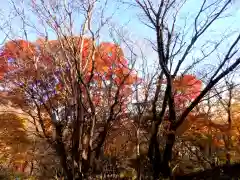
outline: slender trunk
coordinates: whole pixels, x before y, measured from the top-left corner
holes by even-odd
[[[137,179],[140,180],[141,180],[141,166],[142,166],[140,154],[140,131],[138,126],[137,133],[137,142],[136,146],[137,150]]]
[[[95,149],[96,155],[96,159],[99,159],[100,157],[103,145],[107,136],[107,134],[109,127],[109,123],[107,123],[104,128],[103,132],[101,132],[99,137],[100,139],[100,140],[97,147]]]
[[[67,156],[64,144],[62,137],[62,128],[61,124],[56,123],[55,126],[55,141],[53,145],[56,151],[56,152],[60,159],[60,163],[62,168],[64,172],[64,175],[68,178],[66,179],[71,180],[73,179],[73,175],[71,171],[68,166],[67,161]]]
[[[167,136],[167,140],[163,155],[163,159],[162,164],[161,172],[164,177],[169,177],[173,174],[171,174],[171,170],[170,163],[172,159],[172,151],[175,141],[175,134],[173,133],[169,133]]]
[[[162,160],[160,151],[159,146],[159,144],[157,140],[157,134],[153,134],[150,141],[148,155],[149,158],[151,163],[153,172],[154,180],[158,179],[161,171],[161,162]]]
[[[75,96],[74,98],[75,102],[74,112],[75,110],[73,126],[72,141],[72,151],[73,169],[73,175],[82,172],[82,150],[82,143],[83,125],[84,121],[83,116],[84,110],[83,112],[82,99],[82,92],[78,81],[76,81],[74,85],[75,85]],[[78,168],[77,172],[75,172],[75,165],[73,164],[76,164]]]

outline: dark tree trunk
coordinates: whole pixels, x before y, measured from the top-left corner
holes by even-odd
[[[148,156],[151,164],[152,166],[153,173],[154,179],[158,179],[161,171],[162,166],[161,162],[162,160],[160,151],[159,146],[159,144],[157,140],[157,135],[153,135],[151,138],[149,146]]]
[[[73,178],[73,174],[69,168],[67,162],[67,156],[64,144],[62,137],[62,128],[61,124],[57,124],[56,122],[55,127],[55,141],[53,145],[57,154],[58,155],[60,159],[60,163],[64,173],[64,176],[66,176],[68,180],[72,180]]]
[[[231,179],[235,178],[236,179],[240,177],[240,163],[236,163],[236,164],[229,165],[227,164],[220,166],[218,166],[212,169],[208,169],[208,170],[191,173],[186,175],[178,176],[175,177],[176,180],[180,180],[182,179],[186,180],[201,179],[221,179]]]
[[[170,177],[172,174],[171,170],[170,163],[172,159],[172,152],[173,146],[175,142],[175,134],[173,133],[171,133],[167,135],[167,140],[163,155],[162,165],[161,169],[161,173],[163,176],[164,177]]]
[[[166,178],[171,176],[171,168],[169,165],[172,158],[172,150],[175,140],[175,135],[171,133],[167,137],[167,142],[163,153],[161,154],[159,147],[159,144],[156,136],[152,136],[149,147],[148,156],[149,158],[153,169],[154,179],[158,179],[160,176],[160,175]]]

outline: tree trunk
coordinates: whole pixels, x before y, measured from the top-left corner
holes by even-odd
[[[172,149],[175,142],[175,134],[173,133],[169,133],[166,138],[167,138],[167,141],[164,150],[161,155],[161,153],[159,147],[159,143],[157,139],[157,133],[154,133],[151,138],[149,146],[148,156],[150,160],[152,166],[154,177],[154,179],[158,179],[161,174],[164,178],[172,176],[171,175],[171,169],[170,164],[172,157]]]
[[[55,142],[54,146],[58,156],[59,156],[60,160],[61,166],[64,172],[64,175],[69,179],[67,180],[71,180],[73,179],[73,175],[67,164],[67,157],[63,141],[62,140],[62,130],[60,125],[56,125],[55,128],[55,136],[56,134],[55,138]]]
[[[73,178],[73,174],[72,176],[71,170],[69,170],[67,163],[67,157],[65,152],[64,145],[63,146],[62,142],[56,142],[55,148],[60,159],[61,166],[63,169],[65,177],[66,175],[68,179],[68,180],[72,180]]]
[[[173,146],[175,142],[175,134],[173,133],[169,133],[167,136],[167,140],[163,155],[163,159],[162,164],[161,172],[164,177],[170,177],[172,174],[171,170],[170,163],[172,159],[172,152]]]
[[[152,166],[153,173],[154,179],[158,179],[161,171],[161,162],[162,160],[160,151],[159,146],[159,144],[157,140],[157,134],[153,134],[150,141],[148,155],[150,162]]]

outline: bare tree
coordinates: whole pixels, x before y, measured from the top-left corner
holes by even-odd
[[[221,1],[222,0],[211,1],[203,0],[195,16],[193,21],[193,25],[188,28],[183,26],[183,31],[178,31],[177,27],[179,18],[179,11],[185,6],[188,1],[168,0],[155,1],[147,0],[137,0],[135,5],[141,9],[147,20],[146,25],[153,30],[155,34],[156,42],[152,42],[153,48],[158,53],[158,62],[161,69],[158,73],[157,84],[155,94],[152,103],[152,110],[153,116],[151,136],[148,155],[151,161],[154,171],[154,178],[157,179],[160,173],[165,176],[170,176],[171,172],[170,163],[171,163],[173,147],[176,140],[176,131],[186,119],[188,115],[199,103],[212,88],[222,79],[236,68],[237,68],[240,63],[240,59],[237,55],[238,50],[236,49],[239,43],[240,38],[240,34],[236,35],[235,39],[229,47],[225,54],[221,58],[220,62],[210,74],[205,86],[198,96],[179,114],[176,110],[176,103],[174,99],[173,82],[180,72],[180,68],[183,67],[184,62],[189,61],[189,56],[197,49],[201,49],[197,44],[211,27],[213,23],[222,17],[230,6],[232,2],[231,0]],[[170,124],[166,138],[166,143],[163,152],[160,152],[157,137],[159,126],[162,122],[167,111],[168,113],[168,120]],[[193,60],[190,69],[195,67],[204,60],[208,59],[213,52],[217,52],[218,46],[223,42],[221,38],[209,52],[202,52],[202,57],[198,61]],[[156,108],[162,87],[162,80],[166,78],[166,84],[164,96],[162,97],[163,101],[160,106],[159,104],[160,110]],[[192,33],[191,37],[185,36],[188,32]]]

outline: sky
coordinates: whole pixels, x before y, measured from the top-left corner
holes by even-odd
[[[111,21],[112,25],[114,23],[118,29],[122,28],[121,33],[131,40],[138,46],[135,50],[140,55],[140,49],[144,50],[144,52],[147,56],[148,63],[153,65],[156,60],[156,54],[153,50],[148,41],[150,39],[154,41],[156,33],[139,21],[144,19],[141,13],[138,9],[124,5],[119,6],[116,2],[117,1],[108,1],[110,2],[105,12],[105,15],[110,15],[115,9],[116,11]],[[201,46],[207,41],[215,41],[219,40],[222,36],[222,31],[229,35],[233,31],[240,31],[240,9],[240,4],[236,3],[228,10],[233,16],[221,19],[214,23],[206,34],[197,43],[197,45]],[[201,5],[201,1],[191,0],[187,0],[187,2],[182,9],[179,14],[179,18],[177,22],[177,28],[182,28],[186,21],[188,26],[193,23],[193,18],[197,11]],[[19,33],[22,26],[21,21],[19,21],[19,17],[11,21],[8,19],[14,16],[14,11],[11,7],[8,2],[10,0],[6,0],[1,2],[2,9],[0,12],[0,22],[1,28],[4,23],[10,23],[12,26],[11,32],[13,30],[18,34],[22,34]],[[37,26],[39,31],[44,30],[39,27],[40,22],[35,18],[33,13],[25,8],[25,11],[30,21]],[[229,45],[229,43],[233,41],[234,37],[235,36],[231,36],[226,39],[226,43],[219,47],[218,53],[224,53]],[[110,41],[112,40],[109,34],[109,26],[105,27],[102,32],[101,41]],[[28,37],[30,41],[34,41],[40,36],[35,33],[37,32],[29,29],[28,33]],[[76,16],[75,27],[78,30],[82,21],[80,16]],[[3,42],[5,40],[5,33],[7,32],[4,27],[4,33],[0,30],[0,42]],[[191,58],[200,56],[199,51],[194,51],[194,55],[193,53],[188,62],[191,62]],[[54,39],[55,35],[49,31],[49,35],[50,39]],[[23,0],[12,0],[18,3],[20,9],[20,5],[19,3]],[[97,18],[93,25],[93,26],[98,24]],[[214,54],[212,59],[215,59],[216,54]],[[126,0],[131,2],[134,0]],[[186,38],[186,42],[190,41]],[[210,61],[215,61],[210,58]],[[211,64],[213,62],[208,62]],[[28,0],[23,1],[27,2]],[[187,20],[185,19],[187,16]]]
[[[138,9],[124,5],[119,6],[119,4],[110,1],[110,2],[106,11],[106,15],[110,14],[114,11],[116,11],[112,21],[113,21],[120,26],[125,25],[124,29],[128,31],[129,36],[133,38],[133,39],[138,38],[144,39],[145,38],[150,39],[148,38],[155,39],[155,33],[149,28],[143,24],[138,20],[143,20],[142,16]],[[240,21],[240,10],[238,10],[239,5],[236,3],[235,7],[231,8],[231,13],[233,13],[233,16],[226,19],[219,20],[219,21],[213,24],[212,29],[215,30],[221,29],[221,33],[225,29],[231,28],[232,29],[238,29],[239,31],[240,25],[239,27]],[[192,0],[188,0],[180,12],[179,17],[179,26],[181,26],[185,23],[182,17],[188,16],[188,22],[191,23],[193,14],[200,8],[200,1]],[[0,16],[2,20],[8,21],[9,16],[13,16],[13,8],[9,4],[10,0],[6,0],[1,2],[2,9],[0,12]],[[29,16],[32,22],[36,25],[38,25],[38,20],[34,19],[34,15],[30,11],[28,12],[25,8],[25,11]],[[13,26],[16,30],[22,27],[19,19],[14,18],[16,20],[12,22]],[[31,32],[30,31],[29,36],[29,40],[34,40],[37,38],[35,33]],[[0,31],[0,38],[1,40],[5,38],[5,34]],[[206,37],[213,38],[213,33],[209,32]],[[19,4],[20,0],[12,0]],[[218,32],[214,32],[214,36],[217,36]],[[135,0],[127,0],[130,2]],[[54,39],[53,34],[49,35],[53,37]],[[0,23],[2,25],[4,21]],[[76,17],[76,19],[78,18],[80,17]],[[118,8],[118,10],[115,9]]]
[[[232,6],[226,11],[225,15],[231,14],[231,16],[224,18],[220,19],[212,24],[211,28],[207,31],[203,37],[196,43],[198,46],[202,46],[207,41],[209,41],[208,46],[204,49],[209,50],[213,45],[209,42],[218,41],[223,37],[223,31],[227,35],[231,34],[225,41],[218,49],[217,53],[212,54],[208,59],[201,67],[206,68],[206,64],[216,64],[216,56],[227,51],[230,44],[234,41],[237,34],[236,33],[240,32],[240,3],[236,3]],[[139,23],[139,19],[143,20],[139,12],[129,10],[122,11],[119,17],[118,22],[122,23],[130,21],[127,27],[130,32],[130,37],[134,37],[138,42],[140,47],[144,49],[148,56],[149,62],[155,62],[156,58],[156,55],[150,46],[150,44],[143,38],[155,40],[155,33],[143,24]],[[196,18],[196,13],[201,6],[201,1],[192,0],[188,0],[182,9],[179,14],[179,18],[177,22],[177,27],[183,27],[185,21],[185,17],[187,17],[187,26],[192,25],[194,16]],[[196,58],[201,56],[199,51],[192,51],[194,52],[189,58],[185,65],[180,71],[183,70],[186,66],[192,62],[192,57]],[[186,42],[188,43],[189,39],[186,37]],[[155,68],[154,64],[152,68]],[[192,34],[190,32],[189,36]]]

